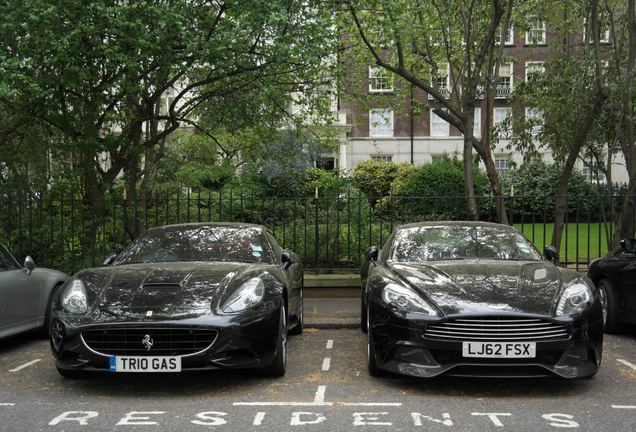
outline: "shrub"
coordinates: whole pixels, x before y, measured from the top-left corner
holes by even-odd
[[[397,181],[402,182],[413,172],[417,169],[408,162],[401,163],[385,162],[378,162],[373,160],[369,160],[358,164],[354,170],[353,177],[353,183],[355,187],[367,196],[373,199],[372,201],[389,195],[393,184]]]
[[[467,216],[465,196],[465,186],[463,164],[456,156],[444,158],[422,165],[413,171],[401,182],[396,182],[391,197],[383,198],[376,208],[386,214],[395,217],[406,214],[412,219],[426,220],[432,218],[437,219],[465,219]],[[474,188],[476,192],[487,188],[488,181],[483,171],[476,168],[473,170]],[[453,197],[452,201],[447,197]]]

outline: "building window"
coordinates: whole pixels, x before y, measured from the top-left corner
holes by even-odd
[[[510,168],[510,156],[508,155],[496,155],[494,158],[494,162],[496,170],[499,176],[500,176],[506,173]]]
[[[334,170],[336,166],[336,162],[334,158],[332,157],[330,158],[322,158],[316,161],[316,168],[322,169],[328,171]]]
[[[526,32],[526,44],[531,45],[540,45],[546,43],[546,26],[544,21],[540,20],[536,20],[531,23],[530,29]]]
[[[393,111],[389,109],[375,109],[370,111],[370,136],[374,137],[389,136],[393,136]]]
[[[372,155],[371,158],[373,161],[378,162],[392,162],[392,156],[390,155]]]
[[[438,73],[436,77],[433,77],[431,83],[432,87],[437,89],[445,98],[449,98],[451,94],[450,76],[449,69],[449,64],[440,64],[438,69]],[[429,99],[434,99],[432,95],[429,94]]]
[[[498,81],[496,98],[506,98],[510,95],[512,91],[513,81],[513,66],[512,62],[507,64],[501,64],[500,68]]]
[[[449,136],[449,125],[447,122],[432,111],[430,112],[431,124],[431,136]]]
[[[442,161],[446,158],[448,158],[448,155],[444,155],[446,154],[442,155],[431,155],[431,161],[434,162],[438,162]]]
[[[542,114],[537,110],[532,108],[526,107],[525,112],[526,120],[530,123],[532,123],[531,129],[531,133],[534,135],[540,134],[543,130],[544,120]]]
[[[507,30],[504,42],[505,45],[513,45],[514,41],[514,32],[513,27],[511,27]],[[502,34],[502,29],[497,32],[496,40],[496,44],[501,44]]]
[[[599,168],[597,164],[591,162],[584,162],[584,165],[582,169],[582,173],[588,182],[592,182],[596,183],[597,182],[605,183],[606,179],[605,175]]]
[[[493,113],[493,126],[499,126],[500,132],[506,135],[511,132],[509,128],[501,129],[502,126],[498,125],[505,120],[510,116],[512,112],[512,108],[494,108]]]
[[[388,72],[386,69],[378,67],[369,67],[369,92],[389,92],[393,91],[393,84]]]
[[[599,19],[599,28],[600,36],[599,43],[610,43],[610,29],[609,22],[604,21]],[[583,40],[593,44],[595,38],[591,37],[588,39],[588,34],[591,29],[591,24],[586,18],[584,21],[584,25]]]
[[[526,81],[530,81],[536,76],[545,72],[545,66],[543,62],[526,62],[526,70],[525,68]]]
[[[475,108],[474,117],[474,121],[473,134],[476,138],[481,136],[481,108]]]

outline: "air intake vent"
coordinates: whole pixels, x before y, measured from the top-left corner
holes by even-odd
[[[88,330],[82,331],[82,338],[85,345],[92,350],[98,353],[111,356],[121,356],[125,355],[134,356],[148,355],[155,356],[178,356],[195,354],[204,350],[213,344],[218,332],[212,329],[164,328],[115,328]],[[148,350],[148,345],[143,342],[147,335],[153,346]]]
[[[437,325],[427,326],[424,337],[432,339],[471,340],[494,341],[498,340],[505,341],[559,340],[568,338],[567,330],[565,326],[554,324],[548,321],[539,319],[516,319],[490,317],[484,318],[459,319]]]

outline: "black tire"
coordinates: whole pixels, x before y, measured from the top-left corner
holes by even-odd
[[[287,331],[287,314],[284,300],[281,306],[278,337],[276,344],[276,355],[273,362],[268,366],[262,370],[263,376],[277,377],[281,377],[285,375],[286,371],[286,359],[287,361],[286,353]]]
[[[301,288],[300,295],[300,302],[298,314],[298,320],[296,326],[292,328],[289,332],[290,335],[299,335],[303,333],[304,329],[304,307],[303,292],[303,288]]]
[[[367,309],[366,314],[367,338],[367,357],[368,371],[371,376],[375,377],[379,377],[383,376],[387,373],[377,366],[375,350],[370,322],[370,315]]]
[[[62,285],[61,283],[55,286],[50,293],[45,312],[45,318],[43,327],[40,331],[39,336],[44,339],[48,339],[50,336],[50,330],[51,312],[52,302],[55,295]]]
[[[361,304],[361,319],[360,321],[361,325],[361,329],[363,333],[367,333],[368,331],[367,314],[367,308],[364,288],[362,286],[361,292],[361,296],[360,300]]]
[[[610,281],[606,279],[602,279],[598,284],[599,295],[601,299],[601,303],[603,308],[604,328],[604,332],[610,334],[618,334],[624,331],[624,325],[618,320],[621,313],[621,303],[617,291],[613,286]]]

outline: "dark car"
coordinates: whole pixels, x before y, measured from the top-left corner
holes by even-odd
[[[201,223],[173,225],[150,229],[129,245],[118,257],[107,259],[105,267],[83,270],[72,277],[61,289],[53,302],[51,348],[58,372],[65,377],[76,377],[85,371],[140,372],[173,372],[230,368],[253,368],[271,376],[283,376],[286,371],[286,344],[288,331],[296,335],[303,331],[303,265],[295,254],[280,247],[271,233],[261,226],[246,224]]]
[[[599,294],[590,280],[580,273],[553,265],[557,250],[546,247],[546,260],[519,231],[510,226],[477,222],[431,222],[399,226],[389,238],[381,251],[376,247],[367,248],[362,272],[362,329],[368,332],[368,368],[371,375],[379,375],[386,371],[418,377],[433,377],[441,374],[483,377],[514,377],[559,376],[567,378],[579,378],[594,375],[601,364],[603,333],[602,309]]]
[[[625,324],[636,324],[636,239],[622,239],[619,248],[610,251],[606,256],[593,260],[590,264],[588,271],[588,276],[595,284],[602,299],[606,333],[620,333],[624,330]]]
[[[27,256],[22,267],[18,262],[4,246],[0,243],[0,339],[10,337],[24,332],[39,331],[44,335],[48,335],[49,309],[50,303],[55,293],[68,278],[66,274],[55,270],[44,268],[36,268],[32,258]]]

